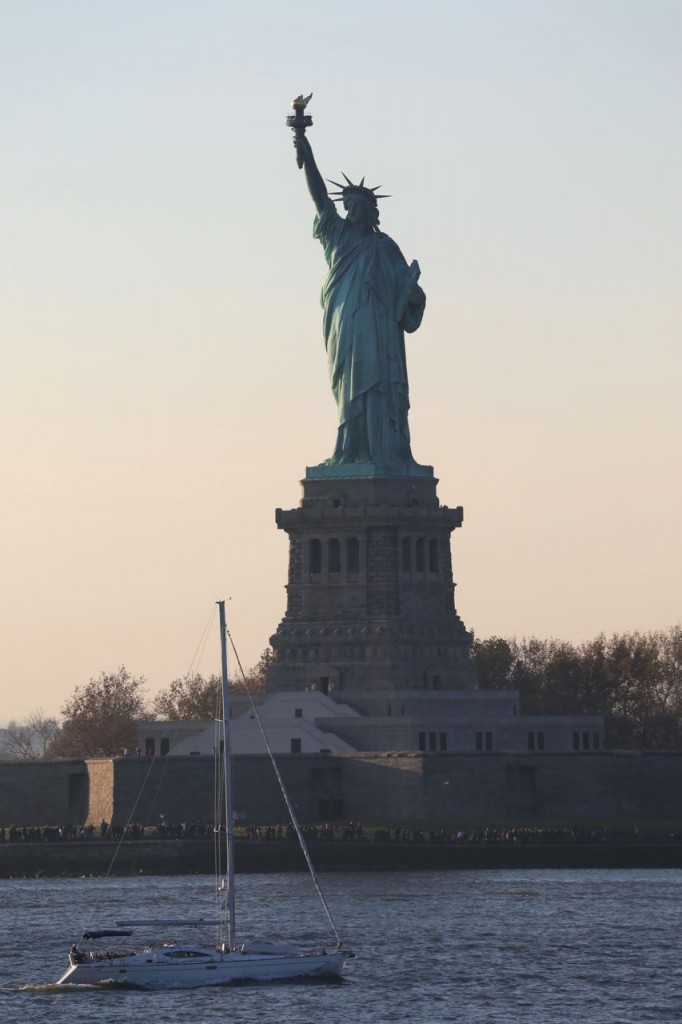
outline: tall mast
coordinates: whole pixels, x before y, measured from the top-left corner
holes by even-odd
[[[228,689],[227,640],[227,632],[224,600],[217,601],[219,609],[221,649],[222,701],[223,770],[224,774],[226,847],[227,859],[227,897],[228,943],[230,950],[236,947],[235,931],[234,868],[233,833],[232,759],[230,737]]]

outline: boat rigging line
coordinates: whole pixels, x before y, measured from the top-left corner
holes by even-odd
[[[272,765],[294,829],[306,861],[313,884],[329,922],[339,948],[343,947],[343,943],[324,895],[318,881],[309,851],[294,809],[280,773],[278,765],[269,742],[254,700],[233,639],[230,631],[226,627],[226,634],[229,639],[232,650],[257,723]]]

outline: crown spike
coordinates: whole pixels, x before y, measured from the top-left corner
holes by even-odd
[[[369,187],[364,185],[365,177],[364,175],[358,184],[354,184],[344,171],[342,174],[347,184],[344,185],[332,179],[325,179],[338,190],[328,192],[335,202],[341,202],[349,195],[353,194],[360,195],[364,194],[366,198],[376,202],[377,199],[390,198],[389,194],[382,194],[377,191],[382,187],[380,186]]]

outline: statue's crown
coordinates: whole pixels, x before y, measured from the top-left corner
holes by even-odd
[[[350,195],[360,195],[370,201],[375,205],[378,199],[391,197],[387,195],[378,194],[378,190],[381,186],[372,187],[372,188],[364,186],[364,176],[359,184],[353,184],[343,171],[342,173],[347,183],[345,186],[328,178],[329,182],[336,186],[338,191],[329,193],[335,202],[341,202]]]

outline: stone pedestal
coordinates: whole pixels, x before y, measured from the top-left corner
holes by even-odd
[[[276,512],[277,526],[288,534],[290,542],[286,613],[271,641],[275,658],[268,675],[268,692],[318,689],[371,715],[377,698],[407,691],[474,689],[476,684],[469,653],[472,639],[455,610],[450,535],[462,522],[464,510],[440,505],[431,467],[418,467],[413,475],[383,477],[364,474],[341,476],[342,467],[335,467],[335,476],[317,466],[307,471],[300,507]]]

